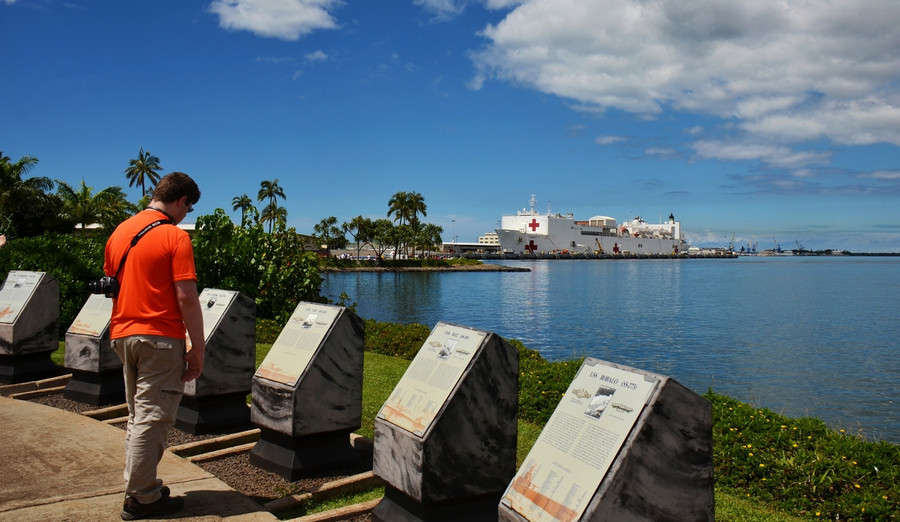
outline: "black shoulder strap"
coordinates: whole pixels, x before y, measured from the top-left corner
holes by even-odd
[[[130,251],[146,233],[158,226],[164,224],[175,224],[171,219],[160,219],[149,224],[140,231],[131,241],[129,246],[124,253],[114,277],[118,278],[119,274],[124,266],[127,256]]]

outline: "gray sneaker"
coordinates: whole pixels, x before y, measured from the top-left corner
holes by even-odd
[[[142,504],[132,497],[127,497],[123,505],[121,516],[122,520],[136,520],[172,514],[182,509],[184,504],[184,499],[181,497],[174,497],[164,496],[152,503],[146,504]]]

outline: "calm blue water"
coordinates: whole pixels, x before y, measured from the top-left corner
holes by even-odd
[[[321,293],[334,300],[344,291],[351,297],[361,317],[400,323],[434,324],[443,321],[489,331],[521,341],[551,360],[590,356],[667,375],[700,393],[713,390],[792,417],[813,416],[825,420],[830,426],[865,435],[869,439],[900,443],[900,356],[897,337],[900,312],[900,257],[744,257],[720,260],[606,260],[501,261],[505,265],[529,267],[531,272],[479,273],[343,273],[326,275]]]

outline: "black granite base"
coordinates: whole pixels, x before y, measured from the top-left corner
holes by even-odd
[[[498,505],[502,492],[495,495],[486,495],[465,499],[456,499],[438,504],[428,505],[423,505],[395,488],[388,485],[385,488],[385,495],[372,512],[372,522],[453,522],[457,521],[476,522],[495,522],[498,518]]]
[[[253,428],[250,419],[250,409],[246,401],[249,391],[203,397],[184,395],[180,404],[176,419],[175,428],[194,435],[201,435],[213,433],[228,433]]]
[[[72,376],[63,393],[64,398],[97,406],[116,404],[121,404],[125,402],[125,392],[123,375],[121,369],[98,373],[71,369]]]
[[[32,381],[55,377],[61,374],[59,367],[53,362],[50,356],[52,351],[20,355],[0,355],[0,384],[12,384]]]
[[[249,459],[251,464],[261,469],[274,473],[291,482],[323,471],[358,465],[361,459],[350,443],[350,431],[343,431],[297,437],[293,437],[261,427],[260,439],[250,452]]]

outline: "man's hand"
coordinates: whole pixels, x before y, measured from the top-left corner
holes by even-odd
[[[201,375],[203,367],[205,354],[203,350],[195,349],[191,348],[184,356],[185,366],[185,371],[182,377],[182,382],[189,382],[197,378]]]

